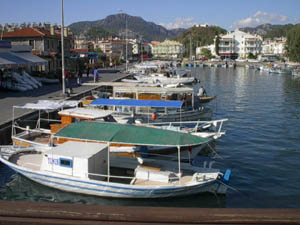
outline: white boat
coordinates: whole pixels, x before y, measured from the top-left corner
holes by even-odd
[[[6,89],[14,91],[19,91],[23,92],[28,90],[23,84],[16,81],[10,78],[6,78],[5,80],[2,80],[1,85],[4,89]]]
[[[143,75],[135,76],[136,80],[141,83],[156,84],[162,84],[160,85],[169,84],[179,84],[177,83],[186,84],[190,84],[196,81],[194,77],[184,77],[177,75],[179,76],[173,77],[169,77],[166,75],[162,73],[152,73],[154,74],[147,75]]]
[[[34,77],[36,80],[44,84],[54,84],[59,83],[59,80],[58,79],[54,79],[53,77],[53,79],[42,77]]]
[[[20,147],[36,146],[45,147],[63,143],[70,140],[64,139],[59,140],[53,139],[54,142],[51,142],[52,135],[59,131],[59,130],[73,122],[84,120],[95,121],[116,122],[126,124],[132,124],[136,122],[140,125],[156,127],[160,129],[166,129],[179,131],[185,133],[191,133],[200,137],[211,138],[212,142],[226,133],[222,131],[222,124],[226,119],[217,121],[205,122],[192,121],[179,124],[180,123],[156,124],[143,124],[131,116],[122,116],[118,115],[116,116],[114,111],[106,110],[101,110],[93,108],[85,108],[78,107],[61,110],[58,113],[62,120],[52,120],[39,118],[35,128],[25,127],[20,127],[13,118],[13,127],[12,140],[14,145]],[[174,153],[174,149],[166,148],[167,147],[160,148],[151,146],[146,149],[138,146],[132,146],[124,145],[117,148],[113,145],[110,150],[116,153],[129,156],[134,152],[150,156],[160,154],[166,154],[170,156]],[[23,106],[14,106],[13,111],[13,116],[16,108],[27,109],[52,110],[59,110],[62,106],[61,104],[55,105],[56,102],[40,102],[33,104],[27,104]],[[207,145],[202,145],[194,148],[189,152],[185,148],[182,157],[185,160],[193,160]],[[49,123],[50,128],[41,128],[41,121]],[[75,100],[74,105],[67,101],[64,104],[64,106],[76,106],[77,102]],[[186,127],[182,126],[185,124],[189,125]]]
[[[20,84],[23,84],[21,85],[27,89],[25,90],[33,90],[34,88],[31,84],[27,82],[27,80],[22,77],[22,76],[15,72],[12,72],[11,77],[11,79]]]
[[[41,82],[37,81],[34,77],[31,76],[24,70],[22,73],[23,76],[30,80],[30,81],[36,85],[38,86],[36,87],[42,87],[42,86]]]
[[[295,76],[299,77],[300,75],[300,69],[293,69],[292,71],[292,75]]]
[[[159,87],[153,87],[137,85],[131,85],[129,86],[114,86],[112,95],[110,99],[97,99],[92,102],[94,106],[105,106],[106,104],[112,106],[111,110],[118,111],[118,114],[131,115],[133,112],[137,118],[148,123],[151,122],[169,122],[188,121],[207,120],[211,120],[212,114],[212,109],[203,106],[200,101],[195,95],[196,90],[188,87],[173,88]],[[137,108],[137,111],[134,111],[138,106],[140,100],[153,100],[153,103],[156,104],[161,101],[158,105],[153,105],[149,102],[147,107],[141,107]],[[177,107],[170,107],[173,101]],[[128,102],[129,97],[134,101]],[[120,103],[119,107],[115,106]],[[155,118],[151,117],[156,114]],[[180,100],[181,104],[178,104]]]
[[[11,136],[13,144],[18,147],[39,146],[46,147],[44,146],[49,146],[50,143],[49,140],[52,134],[51,129],[44,128],[40,125],[43,123],[51,123],[54,130],[60,129],[57,125],[60,121],[52,119],[46,118],[42,118],[41,114],[60,110],[64,108],[75,107],[79,104],[79,101],[50,100],[40,100],[34,103],[27,103],[23,105],[19,105],[13,106],[12,115],[12,132]],[[20,110],[28,112],[38,111],[38,118],[34,129],[29,126],[24,127],[19,125],[19,122],[23,123],[28,121],[20,121],[15,119],[16,110]]]
[[[7,147],[0,149],[0,161],[24,176],[40,184],[65,191],[90,195],[119,198],[161,198],[190,195],[205,192],[211,192],[225,195],[231,171],[227,170],[224,174],[217,169],[212,168],[213,162],[202,168],[193,166],[188,163],[182,163],[180,159],[181,148],[185,146],[192,146],[203,144],[207,140],[193,135],[159,129],[111,123],[81,122],[71,124],[59,131],[54,137],[59,138],[79,139],[84,142],[74,142],[70,141],[50,149],[34,148],[30,149],[12,148],[7,152]],[[121,157],[109,154],[110,143],[121,144],[129,144],[147,146],[163,146],[176,147],[178,151],[178,162],[154,159]],[[100,144],[104,142],[108,144]]]

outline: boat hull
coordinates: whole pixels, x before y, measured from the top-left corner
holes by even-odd
[[[122,198],[161,198],[181,196],[210,192],[221,194],[225,194],[227,187],[217,180],[213,180],[209,182],[186,186],[175,185],[173,186],[152,186],[152,187],[140,185],[123,184],[103,181],[98,181],[87,179],[82,179],[50,172],[40,172],[21,167],[6,160],[1,157],[0,161],[5,164],[18,173],[31,180],[40,184],[56,189],[69,192],[103,197]]]

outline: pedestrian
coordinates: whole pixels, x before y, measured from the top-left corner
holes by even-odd
[[[94,70],[94,83],[98,82],[98,77],[99,73],[98,75],[98,70],[96,67]]]
[[[87,76],[88,77],[89,77],[90,69],[88,65],[87,70],[87,74],[86,72]]]
[[[64,73],[65,73],[66,87],[67,89],[69,86],[69,75],[67,70],[65,70]]]
[[[81,84],[82,72],[81,68],[79,68],[78,73],[77,79],[77,83],[80,87]]]

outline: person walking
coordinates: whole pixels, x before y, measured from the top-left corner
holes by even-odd
[[[87,68],[87,72],[86,73],[87,77],[89,77],[90,69],[88,65]]]
[[[81,68],[80,67],[78,71],[77,83],[80,87],[81,84],[82,72]]]
[[[99,73],[98,75],[98,70],[96,67],[94,70],[94,83],[98,82],[98,77]]]
[[[69,88],[69,80],[68,71],[66,70],[64,71],[65,73],[66,87],[67,88]]]

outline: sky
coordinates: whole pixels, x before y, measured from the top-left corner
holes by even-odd
[[[300,0],[154,0],[150,1],[140,0],[116,0],[112,1],[96,0],[63,0],[64,6],[64,25],[67,26],[74,22],[99,20],[111,15],[119,13],[126,13],[132,16],[138,16],[149,22],[153,22],[169,29],[178,28],[188,28],[196,24],[201,24],[216,25],[228,30],[233,30],[237,28],[249,26],[254,27],[261,24],[268,23],[275,24],[300,23]],[[10,23],[47,22],[61,24],[61,0],[11,0],[7,1],[2,1],[0,9],[0,24]]]

